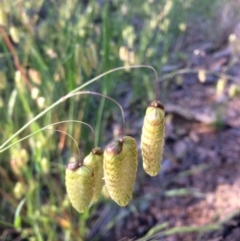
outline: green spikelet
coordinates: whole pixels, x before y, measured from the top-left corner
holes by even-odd
[[[98,200],[102,190],[103,184],[104,186],[103,173],[103,152],[101,148],[99,147],[95,147],[90,153],[89,155],[85,157],[84,161],[84,165],[90,167],[94,170],[95,181],[94,188],[94,192],[93,196],[92,201],[95,202]]]
[[[92,69],[96,69],[97,67],[98,62],[97,55],[96,45],[91,43],[86,50],[86,53],[88,61],[92,68]]]
[[[103,164],[105,183],[107,188],[110,196],[119,206],[126,206],[132,198],[132,194],[134,187],[135,182],[138,163],[137,158],[137,144],[135,139],[129,136],[126,136],[117,141],[114,141],[107,146],[104,152],[104,166]]]
[[[164,106],[158,101],[153,101],[147,109],[146,112],[142,129],[141,142],[141,146],[143,161],[143,167],[147,174],[151,176],[156,176],[161,169],[161,164],[163,153],[164,139],[165,121],[165,117]]]
[[[84,212],[88,207],[91,201],[93,196],[94,178],[94,173],[92,168],[85,166],[79,166],[79,163],[75,162],[70,162],[67,167],[66,169],[65,176],[65,182],[68,195],[71,203],[74,208],[80,213]]]

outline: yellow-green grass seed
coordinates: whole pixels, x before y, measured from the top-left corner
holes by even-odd
[[[85,166],[80,166],[79,163],[75,162],[70,162],[67,167],[65,173],[65,181],[67,193],[71,203],[74,208],[80,213],[84,212],[88,207],[91,202],[93,195],[94,185],[94,181],[95,181],[93,169],[89,167]]]
[[[129,136],[125,136],[119,140],[114,141],[107,146],[104,152],[104,163],[103,167],[104,169],[104,173],[105,183],[110,196],[119,206],[126,206],[132,198],[132,195],[136,178],[137,166],[138,166],[137,155],[137,144],[134,138]]]
[[[92,69],[96,69],[97,67],[98,61],[97,54],[96,45],[92,43],[91,43],[86,50],[86,53],[88,61],[92,68]]]
[[[89,155],[88,155],[85,157],[83,162],[85,166],[91,167],[93,169],[95,178],[94,188],[94,192],[92,200],[92,202],[96,202],[98,200],[102,190],[103,185],[104,187],[103,172],[103,152],[101,148],[100,147],[96,147],[94,148],[93,148]]]
[[[165,121],[165,114],[164,107],[160,101],[153,101],[147,109],[146,112],[142,129],[141,142],[141,146],[143,162],[143,167],[146,173],[151,176],[155,176],[159,173],[161,169],[161,165],[163,154],[164,141]]]

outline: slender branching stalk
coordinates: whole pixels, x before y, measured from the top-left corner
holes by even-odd
[[[30,125],[41,117],[48,112],[58,105],[63,102],[67,99],[73,96],[74,93],[78,92],[84,88],[95,82],[101,78],[109,74],[120,70],[124,70],[125,68],[123,65],[122,67],[118,67],[108,71],[90,80],[78,87],[73,90],[66,95],[62,97],[47,108],[41,112],[33,118],[28,122],[14,134],[8,139],[0,146],[0,153],[1,153],[13,145],[10,145],[6,147],[6,145],[10,142],[18,135]],[[156,71],[152,66],[146,65],[134,65],[128,67],[132,69],[141,68],[147,68],[152,70],[156,76],[156,80],[158,79],[158,77]],[[156,81],[156,84],[157,84],[158,81]]]

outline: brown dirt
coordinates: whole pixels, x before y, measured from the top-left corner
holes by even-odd
[[[99,222],[98,230],[111,220],[115,220],[114,224],[103,236],[102,240],[137,240],[147,234],[154,226],[166,223],[169,229],[173,227],[199,227],[214,224],[222,224],[221,228],[216,231],[202,233],[196,232],[191,232],[166,236],[160,235],[156,238],[140,240],[185,241],[231,241],[240,240],[240,115],[240,96],[230,96],[230,91],[233,86],[240,86],[240,50],[235,48],[232,43],[223,45],[219,44],[217,48],[210,43],[206,43],[204,39],[194,39],[200,37],[198,28],[197,33],[189,34],[182,42],[187,43],[189,37],[190,45],[186,44],[185,52],[189,53],[188,60],[181,68],[189,68],[195,72],[175,76],[164,81],[161,87],[161,99],[165,105],[166,115],[165,149],[161,172],[158,176],[153,178],[148,176],[143,171],[141,163],[139,168],[134,197],[131,203],[125,208],[120,208],[114,205],[108,210],[100,210],[98,215],[103,217]],[[125,88],[118,88],[119,92],[123,89],[124,93],[118,93],[119,96],[124,96],[124,100],[118,100],[125,109],[126,122],[135,124],[136,129],[128,130],[126,134],[137,136],[139,144],[140,135],[138,131],[142,124],[137,113],[143,102],[129,104],[133,94]],[[119,126],[115,126],[116,134],[119,135]],[[238,40],[240,45],[240,36],[236,33]],[[170,69],[167,65],[165,69]],[[97,230],[96,226],[92,229]]]
[[[198,74],[183,74],[181,84],[176,84],[175,79],[169,81],[166,108],[166,137],[165,154],[161,172],[156,178],[150,178],[141,171],[138,177],[135,197],[133,203],[136,210],[131,212],[120,222],[116,224],[116,229],[121,231],[115,236],[117,241],[123,237],[134,238],[141,237],[149,231],[155,225],[167,222],[169,227],[194,226],[200,226],[222,222],[229,216],[240,211],[240,147],[240,97],[229,97],[228,91],[232,83],[239,84],[240,69],[235,68],[235,74],[231,80],[226,80],[224,90],[216,92],[220,77],[213,74],[208,74],[204,82],[199,81]],[[151,240],[180,241],[201,240],[240,240],[240,218],[238,214],[232,219],[227,221],[220,230],[201,234],[195,232],[156,238]],[[219,67],[220,71],[227,71],[231,68],[227,65],[231,59],[230,52]],[[187,190],[189,194],[184,194],[177,196],[169,196],[169,190]],[[215,52],[205,59],[214,59]],[[214,120],[214,124],[209,124],[209,120]]]

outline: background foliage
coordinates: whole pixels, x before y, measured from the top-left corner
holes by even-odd
[[[1,124],[0,139],[2,144],[33,117],[60,98],[93,77],[115,67],[125,65],[127,70],[114,73],[91,85],[87,90],[95,90],[119,100],[126,110],[130,104],[136,103],[134,115],[138,119],[142,118],[146,106],[154,97],[154,75],[146,69],[128,70],[127,67],[132,64],[148,64],[155,67],[160,76],[169,71],[165,67],[178,65],[188,60],[188,52],[183,52],[184,44],[183,37],[188,28],[196,24],[200,30],[197,34],[212,38],[210,29],[216,22],[217,12],[222,1],[175,0],[101,1],[81,1],[43,0],[39,1],[21,0],[2,0],[0,4],[0,109]],[[72,209],[66,195],[64,181],[64,167],[71,155],[77,154],[77,149],[72,140],[60,133],[46,130],[15,145],[1,154],[0,163],[0,196],[0,230],[3,230],[2,240],[101,240],[105,233],[113,228],[116,222],[130,211],[134,211],[134,205],[130,205],[115,219],[111,219],[113,202],[103,197],[101,201],[90,208],[88,212],[80,215]],[[90,134],[90,130],[82,125],[71,123],[60,124],[57,128],[70,134],[75,138],[83,155],[93,147],[94,143],[103,147],[111,140],[113,135],[113,122],[121,125],[119,109],[112,103],[96,96],[85,95],[72,98],[53,109],[31,125],[12,141],[16,141],[48,124],[67,119],[83,120],[93,126],[95,133],[94,139]],[[160,99],[167,102],[167,85],[162,84]],[[130,99],[123,101],[126,88],[130,94]],[[102,208],[108,206],[103,216],[105,220],[99,218]],[[127,117],[127,128],[132,124],[128,122],[131,118]],[[141,203],[147,201],[142,198]]]

